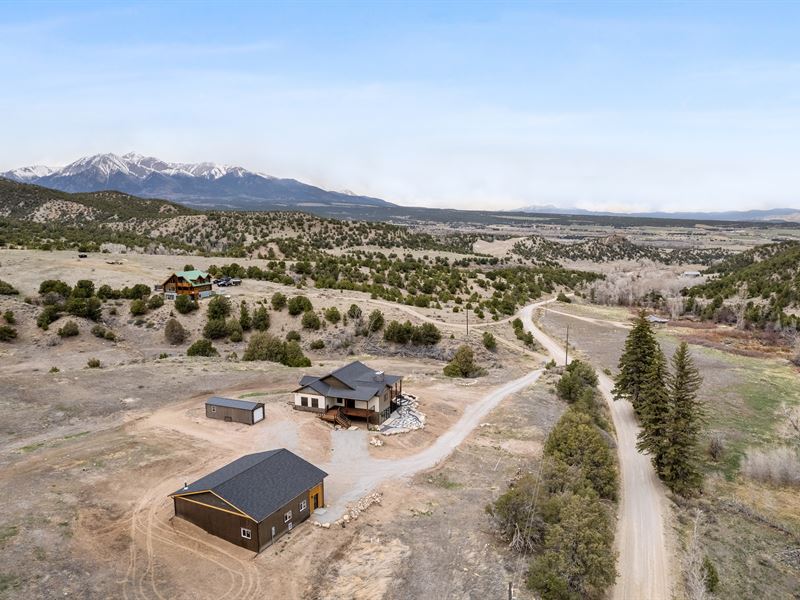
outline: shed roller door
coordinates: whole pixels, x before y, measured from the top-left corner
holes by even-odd
[[[263,407],[259,407],[254,411],[254,415],[253,419],[254,423],[260,421],[264,419],[264,409]]]

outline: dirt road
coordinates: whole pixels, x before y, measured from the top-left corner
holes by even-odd
[[[612,597],[619,600],[644,599],[653,600],[670,599],[670,565],[665,534],[666,500],[665,489],[657,477],[648,457],[638,452],[636,448],[636,441],[639,429],[630,403],[626,401],[615,401],[611,394],[613,383],[609,377],[598,371],[599,387],[609,407],[617,435],[621,480],[621,500],[619,508],[616,542],[619,554],[618,569],[619,573]],[[524,325],[553,358],[560,362],[564,361],[564,347],[535,326],[532,319],[533,311],[547,302],[541,302],[525,307],[522,312]],[[569,313],[559,313],[572,317]]]

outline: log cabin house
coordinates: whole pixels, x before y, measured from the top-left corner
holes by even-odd
[[[171,494],[174,504],[175,516],[185,519],[213,535],[258,553],[309,517],[314,510],[324,506],[324,484],[325,472],[286,449],[277,449],[244,456]]]
[[[379,424],[386,420],[396,407],[395,400],[402,392],[402,376],[386,374],[382,371],[377,371],[358,360],[321,377],[303,376],[300,381],[300,387],[294,391],[294,409],[320,413],[320,418],[346,427],[350,425],[350,419],[355,418],[364,419],[370,424]]]
[[[262,403],[214,396],[205,403],[206,416],[209,418],[252,425],[263,420],[265,416],[265,405]]]
[[[174,295],[191,295],[196,299],[201,296],[205,295],[213,290],[212,279],[208,273],[198,270],[192,270],[190,271],[181,271],[173,273],[164,283],[162,287],[165,294]]]

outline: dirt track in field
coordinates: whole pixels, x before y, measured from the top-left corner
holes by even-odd
[[[637,598],[652,600],[667,600],[671,598],[670,563],[666,535],[667,502],[665,488],[658,479],[648,457],[638,452],[636,442],[639,429],[630,403],[626,401],[615,401],[612,396],[613,381],[605,374],[598,370],[599,388],[609,406],[617,436],[621,481],[621,499],[618,515],[618,525],[615,539],[619,554],[618,565],[619,573],[613,595],[614,599],[625,600]],[[523,310],[525,326],[557,361],[564,361],[564,347],[533,324],[532,315],[536,305],[530,305]],[[558,313],[573,318],[570,313]]]

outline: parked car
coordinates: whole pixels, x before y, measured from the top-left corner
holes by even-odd
[[[242,281],[241,279],[237,278],[231,278],[228,283],[232,286],[236,286],[241,285]]]

